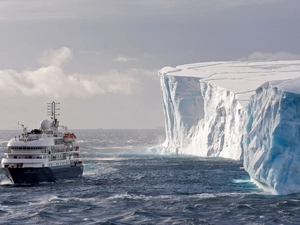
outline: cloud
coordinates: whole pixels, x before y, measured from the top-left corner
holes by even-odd
[[[66,47],[62,47],[64,48],[56,49],[58,50],[50,49],[44,50],[44,51],[38,60],[38,61],[41,65],[48,66],[53,66],[60,67],[71,59],[73,55],[72,51],[68,48]]]
[[[135,61],[136,59],[137,58],[132,58],[121,56],[120,56],[116,58],[112,61],[119,62],[124,62]]]
[[[268,60],[295,60],[300,59],[300,55],[294,54],[287,52],[268,53],[263,52],[254,52],[252,53],[246,57],[240,58],[240,60],[245,61],[251,61]]]
[[[150,77],[152,79],[159,81],[158,71],[157,69],[151,70],[146,70],[138,68],[132,68],[127,71],[131,74],[134,74],[136,78],[137,77]]]
[[[9,70],[0,70],[0,93],[3,95],[16,96],[20,95],[27,96],[45,96],[57,99],[73,97],[85,98],[98,95],[113,94],[131,95],[137,91],[140,83],[135,76],[137,72],[130,70],[124,73],[121,73],[115,70],[112,70],[103,74],[96,75],[80,74],[66,74],[61,66],[68,61],[72,56],[72,52],[69,48],[65,47],[57,50],[47,50],[39,59],[39,61],[43,66],[35,70],[30,70],[19,72],[11,69]]]

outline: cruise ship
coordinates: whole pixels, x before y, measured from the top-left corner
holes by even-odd
[[[41,121],[39,129],[28,131],[26,125],[20,124],[24,130],[21,134],[14,137],[9,141],[7,147],[4,152],[4,157],[1,162],[1,169],[10,181],[15,184],[31,184],[43,182],[55,182],[60,179],[66,179],[82,177],[83,171],[83,165],[80,153],[79,146],[75,146],[76,138],[76,134],[68,132],[68,128],[65,126],[60,126],[57,118],[59,109],[58,107],[59,103],[52,102],[47,104],[47,111],[52,121],[46,119]]]

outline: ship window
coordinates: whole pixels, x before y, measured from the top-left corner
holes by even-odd
[[[55,141],[55,145],[60,145],[64,143],[63,139],[55,139],[54,143]]]

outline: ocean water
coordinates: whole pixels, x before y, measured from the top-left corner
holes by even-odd
[[[84,166],[84,178],[72,180],[63,180],[56,183],[48,183],[20,186],[11,185],[4,175],[0,174],[0,224],[163,224],[300,224],[300,195],[276,196],[264,192],[251,183],[247,174],[243,169],[243,162],[215,158],[209,159],[187,156],[154,155],[149,148],[164,141],[164,130],[78,130],[76,132],[83,158]],[[9,138],[15,136],[16,131],[0,131],[0,140],[1,156]]]

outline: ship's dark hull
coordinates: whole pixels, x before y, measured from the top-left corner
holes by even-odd
[[[44,182],[55,182],[60,179],[78,178],[82,176],[83,170],[83,165],[79,165],[75,166],[69,166],[51,167],[29,168],[1,168],[2,170],[12,183],[17,184],[30,184]]]

